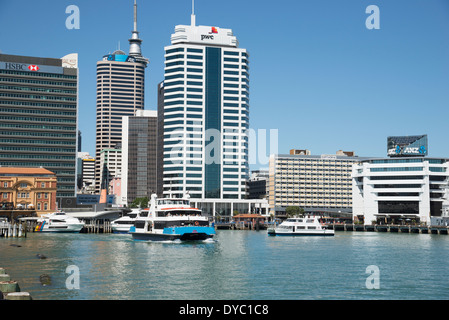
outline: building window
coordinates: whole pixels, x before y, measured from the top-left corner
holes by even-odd
[[[7,199],[8,197],[8,193],[3,193],[3,199]]]
[[[37,210],[40,211],[41,209],[41,205],[40,201],[37,205]]]
[[[8,186],[8,182],[4,182],[3,184],[4,188],[7,188]]]
[[[46,203],[44,203],[44,209],[45,211],[48,210],[48,204]]]
[[[42,182],[41,184],[41,188],[45,188],[45,182]]]
[[[25,188],[29,185],[26,183],[20,183],[20,187],[23,188]]]

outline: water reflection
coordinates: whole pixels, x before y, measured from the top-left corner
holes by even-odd
[[[338,232],[335,237],[268,237],[266,232],[219,230],[214,241],[187,243],[169,242],[165,243],[135,242],[127,235],[97,234],[29,234],[27,239],[7,238],[0,239],[0,267],[5,267],[13,279],[18,280],[22,291],[29,291],[35,299],[183,299],[187,300],[212,299],[448,299],[449,280],[444,276],[449,270],[447,259],[449,237],[442,235],[401,234],[358,232]],[[366,269],[370,265],[377,265],[380,271],[380,290],[369,290],[365,287]],[[76,265],[80,272],[80,290],[68,290],[64,284],[67,278],[66,267]],[[51,285],[43,286],[39,280],[42,273],[51,276]],[[37,253],[45,255],[46,259],[36,258]]]

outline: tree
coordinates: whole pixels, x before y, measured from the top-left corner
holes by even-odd
[[[131,203],[130,207],[133,208],[139,207],[142,208],[147,208],[148,206],[149,198],[147,197],[140,197],[142,198],[137,198]]]
[[[301,208],[297,206],[288,206],[285,211],[288,218],[289,217],[293,217],[300,214],[301,212]]]
[[[286,208],[286,213],[287,217],[302,216],[304,216],[304,209],[298,206],[290,206]]]

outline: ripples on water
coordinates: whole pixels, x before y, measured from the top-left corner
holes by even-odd
[[[212,241],[188,243],[170,242],[159,243],[134,241],[127,235],[103,234],[29,234],[27,239],[0,238],[0,267],[5,267],[13,279],[18,281],[22,291],[29,291],[35,299],[142,299],[185,300],[217,299],[221,300],[300,299],[449,299],[448,260],[449,237],[444,235],[406,234],[355,232],[337,232],[335,237],[268,237],[266,231],[224,231],[217,231],[217,237]],[[67,278],[66,267],[76,265],[80,271],[80,290],[67,290],[65,283]],[[365,272],[369,265],[377,265],[380,271],[380,289],[367,289],[365,283],[368,276]],[[42,286],[38,278],[43,274],[51,275],[52,285]],[[38,259],[37,254],[44,254],[47,259]]]

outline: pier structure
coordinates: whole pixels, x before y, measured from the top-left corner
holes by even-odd
[[[412,225],[398,225],[394,224],[376,225],[350,224],[339,224],[329,223],[331,224],[326,224],[328,228],[330,228],[336,231],[356,231],[379,232],[406,233],[436,234],[447,235],[449,234],[449,226],[440,226]]]

